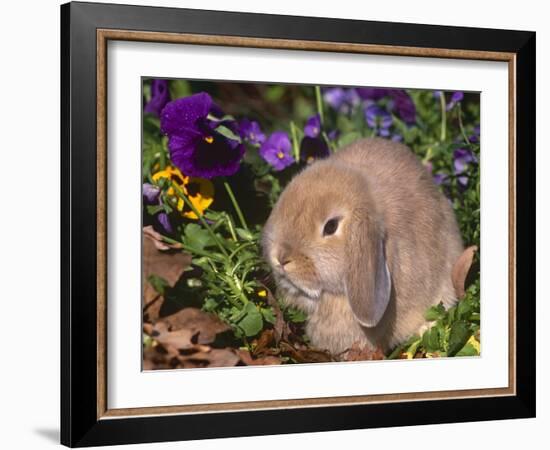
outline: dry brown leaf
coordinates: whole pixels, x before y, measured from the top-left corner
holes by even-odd
[[[197,342],[194,342],[194,334],[192,330],[188,329],[182,329],[174,331],[171,331],[166,323],[162,322],[159,322],[154,325],[148,324],[144,324],[144,331],[159,343],[164,346],[166,350],[170,353],[171,347],[177,351],[193,348]]]
[[[184,308],[178,312],[159,320],[154,324],[144,322],[143,331],[154,339],[157,344],[153,349],[144,349],[144,367],[155,369],[167,368],[212,367],[233,366],[240,362],[240,357],[230,348],[219,349],[204,344],[209,344],[215,341],[217,335],[230,329],[230,327],[215,316],[195,308]]]
[[[143,227],[143,234],[152,240],[155,246],[159,250],[163,250],[178,249],[182,248],[182,245],[178,243],[172,244],[173,243],[168,243],[164,241],[162,235],[156,231],[155,232],[154,228],[150,225]]]
[[[166,281],[170,287],[173,287],[185,270],[191,263],[191,256],[181,251],[176,251],[173,247],[160,251],[158,244],[160,242],[155,236],[155,232],[150,226],[144,228],[143,233],[143,298],[144,320],[152,322],[158,318],[164,299],[151,285],[148,281],[149,276],[153,274],[160,277]]]
[[[189,331],[192,335],[197,337],[194,343],[203,344],[210,344],[215,340],[217,335],[229,330],[230,326],[220,320],[217,316],[203,311],[197,308],[188,307],[181,310],[176,313],[158,320],[158,324],[163,323],[169,330],[173,332],[184,329]]]
[[[463,252],[456,262],[452,270],[452,280],[456,295],[459,299],[463,297],[465,293],[465,284],[468,273],[472,264],[475,253],[477,250],[477,246],[470,246]]]
[[[170,363],[171,358],[164,349],[158,347],[149,347],[144,349],[143,356],[143,370],[147,370],[170,369],[174,367]]]
[[[274,342],[274,331],[271,329],[265,329],[261,334],[257,340],[256,345],[253,352],[255,356],[261,355],[271,351],[271,346]]]
[[[284,319],[283,314],[281,310],[277,301],[268,288],[264,286],[267,292],[268,304],[272,307],[275,317],[275,323],[273,328],[274,332],[274,336],[275,341],[277,345],[281,339],[286,339],[289,333],[288,325]]]
[[[361,347],[358,343],[354,343],[350,349],[343,354],[342,361],[354,361],[377,360],[382,360],[385,356],[383,351],[379,348],[373,349],[365,347]]]
[[[279,365],[283,363],[280,358],[276,356],[271,355],[259,357],[254,357],[246,350],[239,349],[235,349],[235,353],[239,356],[240,360],[246,365]]]
[[[199,367],[227,367],[236,366],[240,360],[239,356],[230,348],[219,349],[203,346],[202,350],[192,353],[181,355],[178,356],[178,360],[184,368]]]
[[[156,275],[162,278],[172,287],[178,280],[185,270],[191,264],[191,256],[181,251],[161,251],[156,247],[154,239],[144,232],[143,239],[143,273],[145,281],[152,274]]]
[[[333,362],[334,358],[327,351],[309,348],[305,349],[297,349],[289,343],[285,341],[281,341],[280,344],[281,351],[287,354],[294,359],[297,363],[305,363],[328,362]]]

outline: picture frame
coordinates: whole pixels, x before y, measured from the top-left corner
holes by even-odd
[[[535,417],[535,140],[535,32],[303,17],[73,2],[61,6],[61,262],[61,444],[73,447],[335,430]],[[108,274],[107,185],[109,166],[107,148],[109,130],[107,112],[107,44],[114,41],[219,47],[289,50],[298,54],[309,51],[343,54],[357,54],[451,60],[497,61],[508,65],[508,193],[508,267],[508,386],[496,388],[314,398],[210,403],[199,405],[152,405],[141,408],[110,408],[108,404],[108,331],[107,284]]]

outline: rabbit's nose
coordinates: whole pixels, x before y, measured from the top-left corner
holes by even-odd
[[[287,249],[281,249],[277,255],[276,257],[276,261],[280,268],[284,269],[286,265],[287,265],[292,261],[290,257],[289,253]]]
[[[288,257],[284,257],[286,258],[278,258],[277,261],[280,266],[284,269],[286,265],[288,265],[292,260]]]

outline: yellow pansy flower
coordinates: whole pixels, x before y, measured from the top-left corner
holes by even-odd
[[[159,171],[152,175],[152,181],[157,183],[163,178],[176,183],[181,189],[199,213],[201,214],[212,204],[214,195],[214,187],[212,182],[207,179],[186,176],[182,174],[180,170],[172,166],[168,166],[163,170]],[[169,187],[166,191],[166,194],[171,197],[177,198],[177,209],[181,212],[184,217],[191,219],[199,219],[194,211],[184,210],[185,206],[184,200],[178,197],[173,187]]]

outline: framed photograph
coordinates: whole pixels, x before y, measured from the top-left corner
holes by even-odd
[[[535,417],[535,36],[532,32],[71,2],[61,7],[62,217],[62,355],[61,442],[70,447]]]

